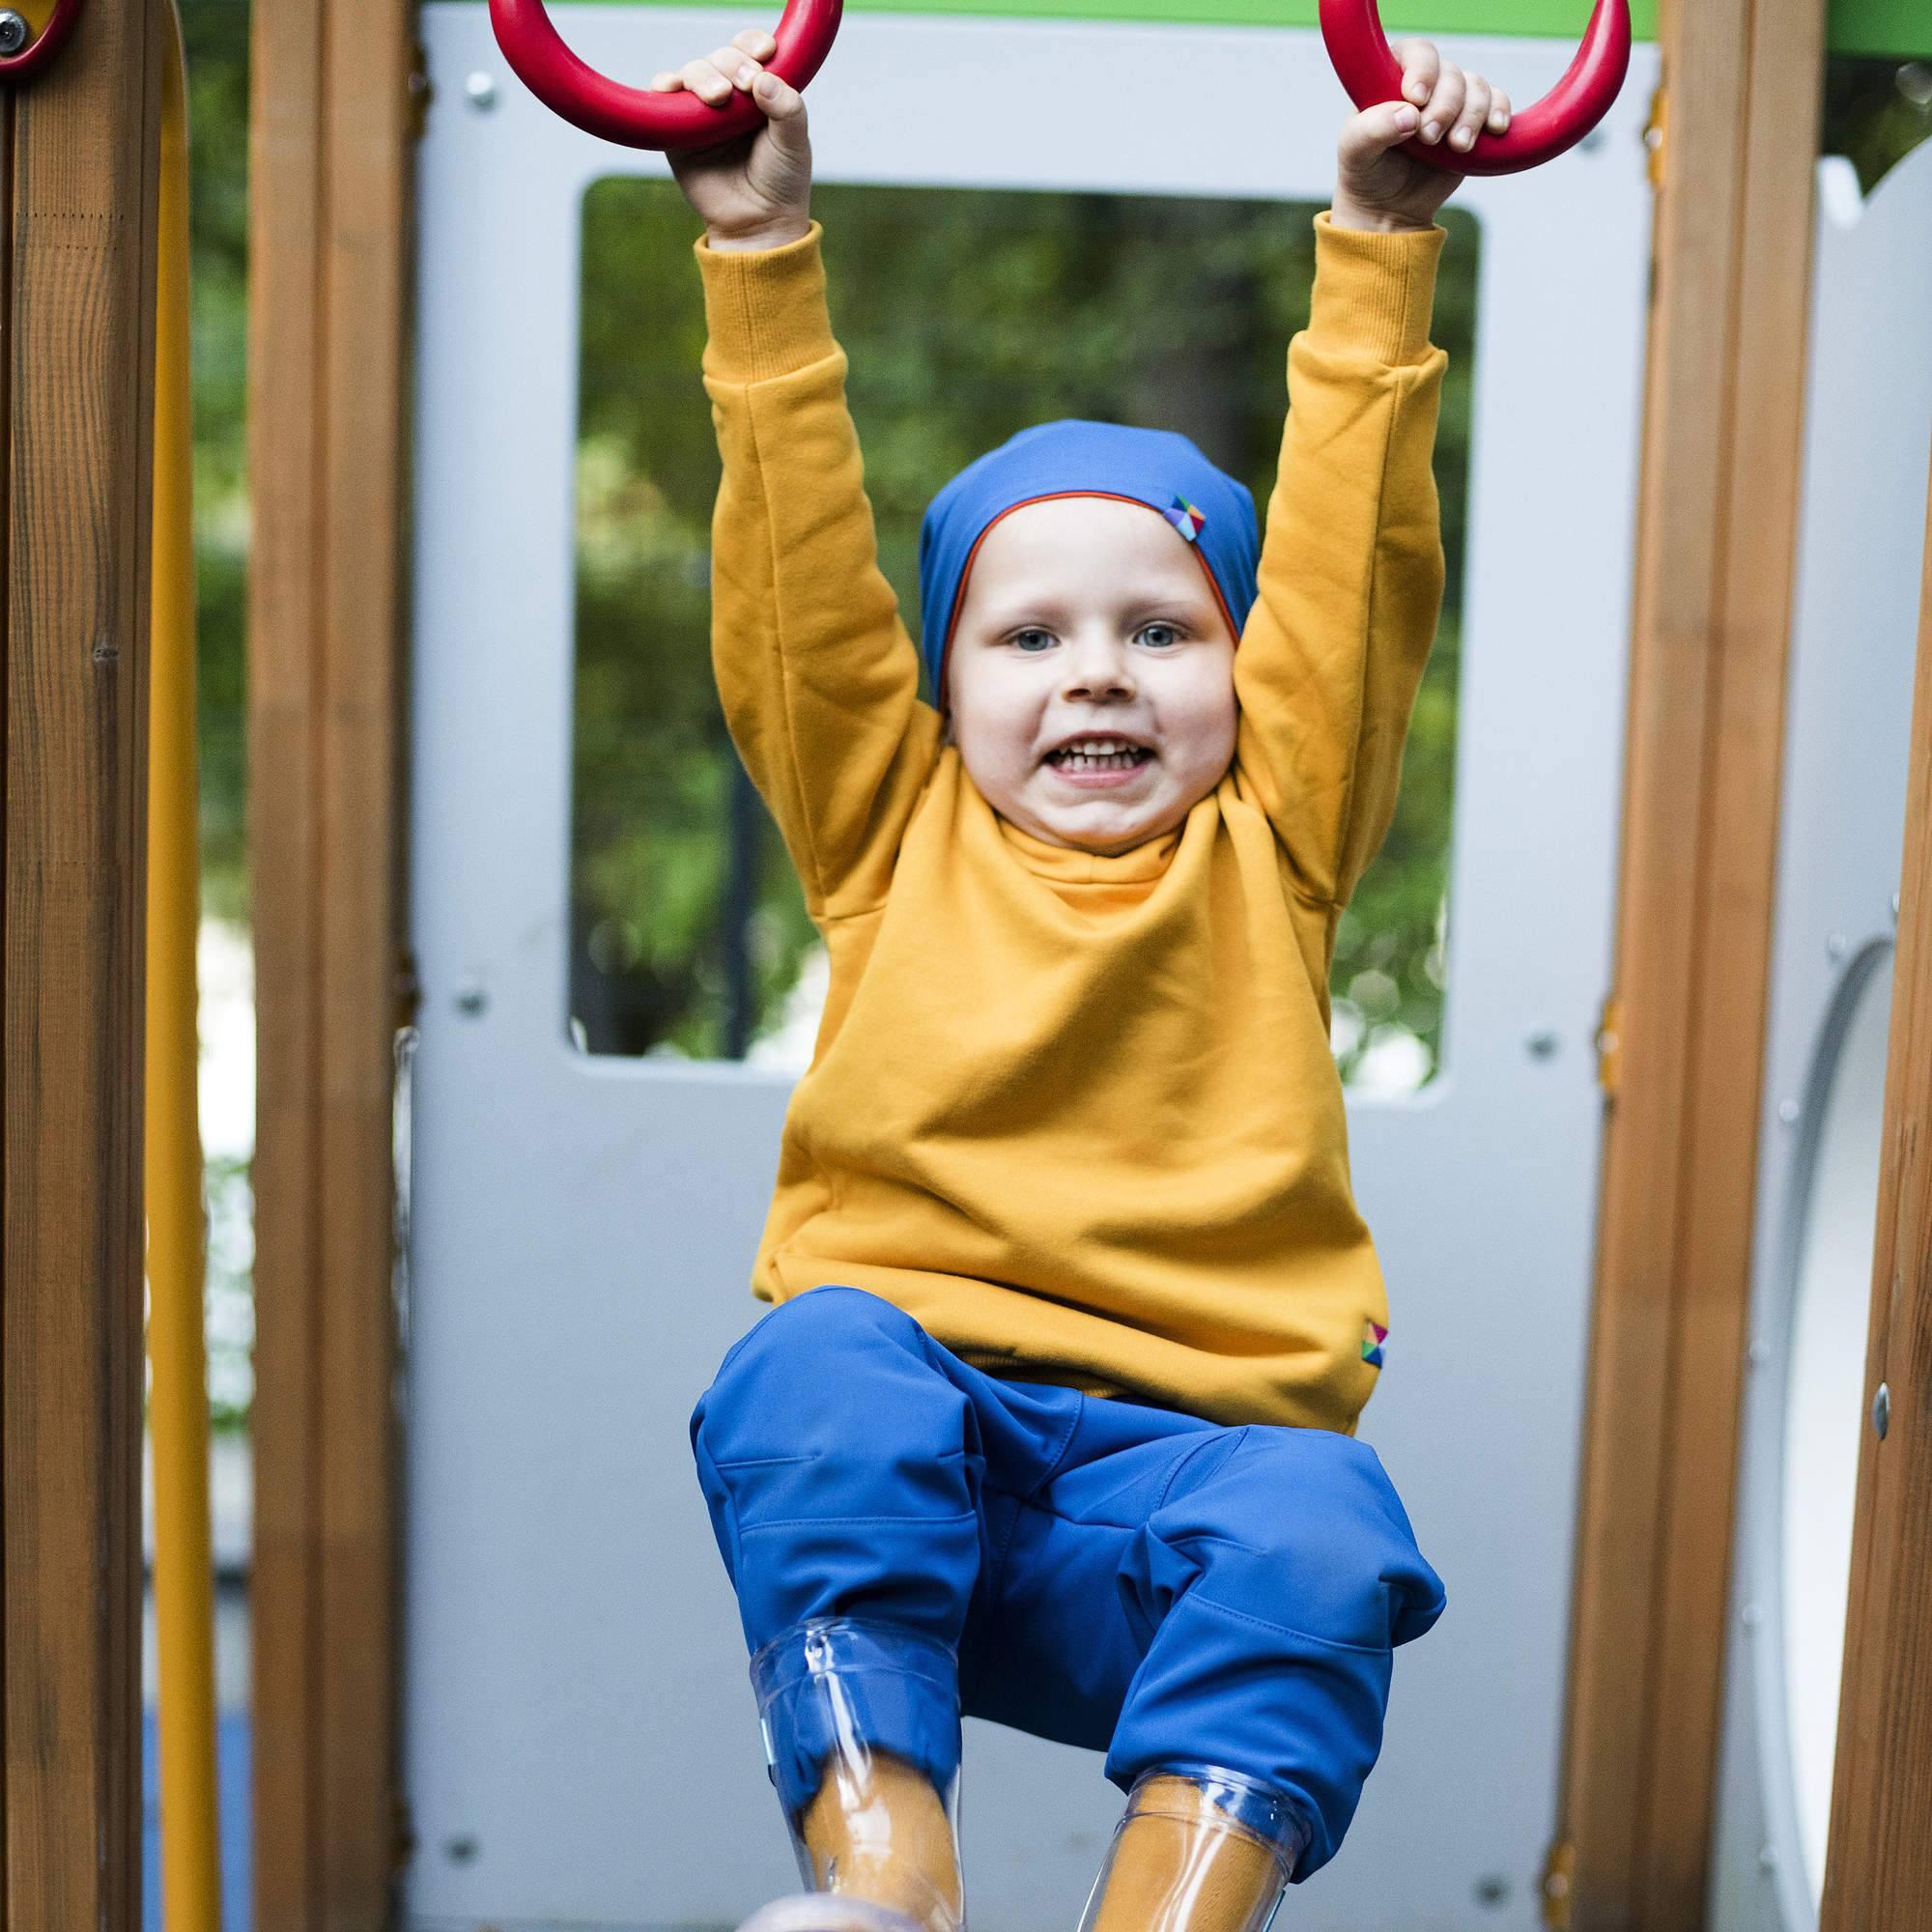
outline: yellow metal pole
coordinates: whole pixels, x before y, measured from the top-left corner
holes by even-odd
[[[153,546],[145,1158],[156,1520],[155,1584],[159,1642],[159,1729],[162,1896],[167,1932],[219,1932],[220,1907],[215,1761],[208,1413],[204,1325],[205,1244],[197,1071],[198,789],[195,737],[195,606],[191,509],[188,151],[185,67],[179,14],[167,0],[173,43],[164,59],[156,357]]]

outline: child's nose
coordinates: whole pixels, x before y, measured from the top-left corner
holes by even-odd
[[[1120,639],[1104,635],[1085,634],[1072,639],[1065,658],[1065,693],[1068,696],[1132,695],[1136,688],[1130,655]]]

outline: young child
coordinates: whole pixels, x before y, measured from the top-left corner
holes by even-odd
[[[1373,1245],[1350,1195],[1343,1097],[1328,1043],[1328,973],[1339,915],[1388,827],[1409,713],[1437,620],[1443,570],[1431,457],[1443,356],[1428,343],[1439,207],[1458,181],[1399,152],[1411,135],[1461,150],[1510,121],[1507,99],[1415,42],[1402,47],[1406,97],[1347,123],[1332,211],[1319,218],[1312,321],[1289,350],[1290,416],[1263,549],[1249,494],[1177,434],[1083,421],[1043,424],[980,458],[939,493],[921,532],[923,641],[935,705],[883,575],[826,304],[803,100],[760,65],[776,43],[752,30],[653,84],[721,103],[745,88],[768,118],[748,140],[671,162],[697,214],[709,334],[703,368],[724,463],[714,528],[714,661],[733,740],[781,829],[831,957],[831,985],[812,1065],[793,1094],[753,1288],[778,1307],[732,1349],[691,1420],[699,1476],[741,1610],[770,1764],[809,1893],[765,1907],[744,1932],[958,1932],[965,1918],[956,1833],[961,1711],[1099,1750],[1129,1803],[1089,1903],[1082,1932],[1260,1932],[1285,1891],[1335,1854],[1378,1749],[1394,1647],[1428,1631],[1445,1601],[1377,1457],[1351,1435],[1379,1372],[1388,1321]]]

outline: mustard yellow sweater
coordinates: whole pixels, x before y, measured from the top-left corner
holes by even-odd
[[[1328,1043],[1328,974],[1339,914],[1388,828],[1409,714],[1437,619],[1443,571],[1431,454],[1444,356],[1427,341],[1440,230],[1388,237],[1338,230],[1320,217],[1312,322],[1288,350],[1289,416],[1253,608],[1234,661],[1239,722],[1235,764],[1176,832],[1114,858],[1048,845],[1002,821],[979,793],[919,690],[920,661],[883,575],[825,296],[820,233],[762,253],[718,253],[697,242],[710,328],[703,372],[724,462],[713,545],[714,665],[731,734],[784,837],[830,956],[830,991],[811,1065],[792,1096],[753,1289],[773,1302],[835,1282],[879,1293],[980,1370],[1181,1409],[1211,1419],[1352,1429],[1378,1373],[1365,1355],[1387,1320],[1380,1269],[1350,1191],[1343,1095]]]

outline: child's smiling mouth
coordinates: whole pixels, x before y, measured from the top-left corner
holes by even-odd
[[[1153,749],[1129,738],[1096,735],[1074,739],[1047,753],[1042,762],[1065,781],[1084,789],[1106,788],[1122,784],[1156,758]]]

